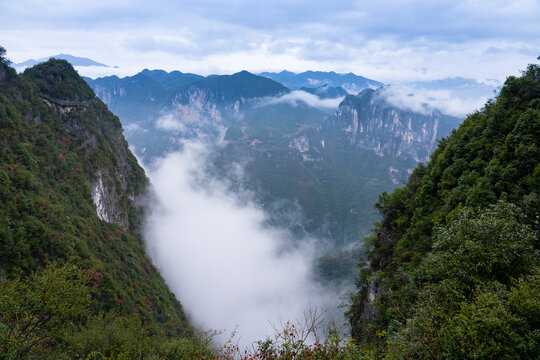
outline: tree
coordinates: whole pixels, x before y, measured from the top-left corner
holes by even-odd
[[[6,65],[6,66],[10,64],[10,62],[5,56],[6,52],[7,52],[5,48],[0,45],[0,63]]]
[[[43,270],[35,273],[24,279],[4,280],[0,285],[0,359],[14,359],[27,358],[32,354],[53,344],[55,336],[58,336],[65,326],[86,314],[90,301],[89,276],[72,265],[61,267],[50,265]]]
[[[431,253],[427,255],[421,266],[422,278],[429,280],[418,290],[417,299],[410,314],[405,314],[397,304],[394,309],[403,318],[400,330],[389,337],[388,358],[472,358],[479,359],[502,358],[533,358],[540,348],[540,337],[537,330],[540,307],[540,276],[538,262],[538,250],[533,247],[538,235],[530,226],[522,222],[520,210],[513,204],[500,200],[496,205],[480,210],[465,208],[456,213],[445,227],[441,227],[434,237],[435,242]]]

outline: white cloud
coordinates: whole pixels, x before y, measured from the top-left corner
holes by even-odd
[[[337,109],[344,97],[335,98],[331,99],[321,99],[315,95],[301,90],[297,90],[281,96],[279,97],[266,98],[262,99],[260,105],[269,105],[283,103],[287,103],[296,106],[298,102],[302,102],[307,104],[313,107],[319,108],[332,109]]]
[[[252,342],[273,334],[269,321],[276,323],[297,318],[310,306],[324,307],[327,303],[323,291],[311,281],[311,263],[315,255],[311,241],[305,239],[297,246],[291,246],[292,235],[286,230],[268,227],[265,213],[255,204],[230,193],[225,183],[207,177],[202,169],[206,161],[207,152],[201,143],[185,143],[184,152],[170,154],[156,164],[154,170],[148,172],[153,185],[159,205],[148,219],[146,230],[146,242],[151,256],[173,292],[177,295],[194,324],[205,329],[225,330],[228,335],[237,327],[241,345],[246,346]]]
[[[341,1],[339,5],[324,1],[276,1],[257,4],[244,0],[228,1],[167,2],[160,0],[151,3],[140,1],[96,1],[82,4],[58,0],[51,2],[22,0],[0,2],[0,36],[10,58],[16,62],[62,53],[69,53],[112,65],[119,65],[121,69],[109,69],[109,73],[133,74],[145,68],[188,71],[206,75],[212,73],[231,73],[245,69],[252,72],[289,70],[293,71],[320,70],[357,73],[386,83],[460,76],[482,80],[493,78],[503,80],[507,75],[516,74],[530,62],[535,62],[540,46],[540,3],[534,0],[498,1],[436,1],[417,0],[404,2],[395,0],[371,2]],[[102,75],[102,69],[94,69],[93,75]]]
[[[442,112],[442,113],[458,117],[463,117],[468,114],[480,109],[488,100],[488,96],[480,96],[465,98],[460,98],[454,95],[448,90],[431,90],[421,89],[400,85],[394,85],[392,86],[387,86],[381,89],[381,93],[389,103],[400,108],[426,114],[431,112],[435,108]]]
[[[156,123],[156,127],[163,130],[170,131],[185,132],[186,128],[185,124],[180,121],[175,117],[173,113],[168,113],[164,115],[157,119]]]

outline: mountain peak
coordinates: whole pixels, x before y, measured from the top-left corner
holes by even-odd
[[[23,76],[34,82],[38,85],[40,92],[55,99],[63,100],[86,101],[94,98],[94,92],[88,85],[79,75],[73,67],[67,60],[51,59],[43,63],[34,66],[25,70]]]
[[[246,70],[243,70],[239,72],[233,74],[233,76],[255,76],[255,75],[251,73]]]
[[[14,68],[24,68],[33,66],[47,61],[50,59],[54,59],[65,60],[74,66],[90,66],[107,67],[111,67],[103,63],[98,62],[88,58],[83,57],[79,57],[68,54],[60,54],[54,55],[47,57],[41,58],[37,60],[31,59],[18,63],[14,64]]]

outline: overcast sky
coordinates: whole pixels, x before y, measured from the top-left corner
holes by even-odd
[[[15,63],[62,53],[85,57],[111,65],[118,65],[118,69],[88,69],[87,75],[102,75],[113,72],[123,75],[133,74],[145,68],[157,68],[202,74],[235,72],[244,69],[252,72],[288,70],[292,71],[319,70],[354,73],[388,83],[459,76],[483,80],[492,79],[503,80],[507,75],[516,74],[540,55],[540,0],[367,0],[263,0],[192,0],[188,1],[142,0],[98,0],[88,1],[66,0],[0,0],[0,44],[8,50],[8,57]]]

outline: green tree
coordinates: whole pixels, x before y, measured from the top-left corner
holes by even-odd
[[[3,65],[7,65],[9,64],[9,60],[5,57],[6,53],[6,49],[4,47],[0,46],[0,63],[5,64]]]
[[[389,336],[388,358],[450,358],[454,359],[531,358],[540,352],[540,336],[538,332],[540,303],[539,251],[533,247],[538,235],[530,226],[520,221],[521,213],[516,206],[501,200],[496,205],[480,210],[464,208],[454,214],[448,225],[439,229],[434,237],[433,251],[424,259],[414,282],[423,281],[424,285],[418,289],[417,300],[408,316],[396,305],[393,310],[402,316],[402,324],[399,331]]]
[[[43,350],[55,343],[55,338],[60,335],[67,325],[85,315],[90,303],[90,296],[89,277],[84,273],[72,265],[61,267],[50,265],[43,270],[35,273],[24,279],[4,280],[0,285],[0,359],[19,359],[31,357],[31,355]]]

